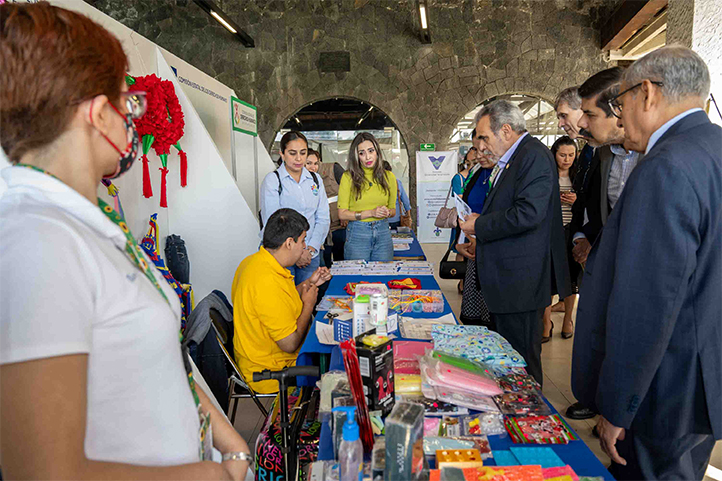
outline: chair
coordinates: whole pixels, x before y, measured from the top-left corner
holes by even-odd
[[[243,375],[238,367],[232,354],[232,336],[229,335],[225,326],[225,322],[219,312],[215,309],[211,308],[209,312],[217,340],[232,371],[228,381],[229,400],[228,404],[230,410],[231,401],[235,400],[230,418],[231,423],[234,423],[239,398],[251,398],[261,412],[265,419],[268,415],[268,411],[258,398],[271,398],[276,397],[277,393],[269,394],[260,394],[255,392],[248,384]],[[236,386],[242,389],[242,393],[236,393]],[[228,347],[230,345],[230,353]]]

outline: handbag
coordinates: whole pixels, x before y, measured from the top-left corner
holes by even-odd
[[[451,185],[443,207],[439,209],[434,225],[440,228],[453,228],[457,227],[458,221],[458,216],[456,207],[448,208],[447,206],[452,189]]]
[[[448,260],[450,254],[452,249],[450,247],[440,262],[439,277],[443,279],[455,279],[460,280],[465,278],[467,269],[467,260],[465,259],[458,261],[452,261]]]
[[[401,211],[400,218],[400,226],[412,228],[412,224],[411,211],[409,210],[405,210],[404,206],[400,198],[400,193],[401,192],[397,191],[397,198],[399,206]]]

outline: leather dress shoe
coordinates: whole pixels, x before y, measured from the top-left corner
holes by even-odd
[[[592,409],[585,406],[578,402],[569,406],[566,411],[566,417],[577,420],[589,419],[595,417],[598,413]]]

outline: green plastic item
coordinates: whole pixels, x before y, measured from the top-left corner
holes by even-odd
[[[491,375],[490,371],[487,366],[477,362],[471,361],[467,359],[447,354],[437,351],[432,351],[432,357],[440,361],[450,365],[470,372],[481,376],[490,377]]]

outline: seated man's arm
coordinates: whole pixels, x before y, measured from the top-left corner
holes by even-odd
[[[296,321],[296,330],[289,335],[277,341],[276,342],[280,349],[288,353],[293,353],[301,346],[306,336],[312,317],[317,298],[318,288],[316,285],[310,282],[304,282],[298,286],[303,304],[302,312]]]

